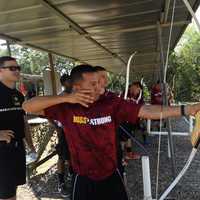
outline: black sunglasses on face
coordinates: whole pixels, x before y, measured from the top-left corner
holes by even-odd
[[[16,70],[21,71],[21,67],[19,66],[7,66],[5,67],[1,67],[4,69],[9,69],[11,71],[18,71]]]

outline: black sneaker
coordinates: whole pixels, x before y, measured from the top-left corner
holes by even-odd
[[[70,197],[70,191],[66,189],[68,188],[66,187],[65,183],[60,183],[62,184],[58,184],[58,190],[62,197]]]

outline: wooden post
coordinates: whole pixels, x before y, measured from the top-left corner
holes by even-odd
[[[8,40],[6,40],[7,50],[9,56],[12,56],[11,51],[10,44]]]
[[[50,71],[51,69],[50,74],[51,72],[51,77],[52,91],[53,95],[56,95],[57,93],[56,83],[55,72],[54,68],[53,57],[51,53],[48,53],[49,61]]]

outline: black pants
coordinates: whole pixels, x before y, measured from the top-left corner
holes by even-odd
[[[16,196],[16,194],[17,186],[16,186],[12,184],[7,185],[9,184],[5,185],[2,185],[0,188],[0,199],[6,199]]]
[[[16,141],[12,140],[10,144],[6,144],[6,142],[0,142],[0,199],[6,199],[12,197],[16,195],[16,190],[17,186],[25,183],[26,173],[25,156],[25,152],[24,145],[22,140],[18,141]]]
[[[120,175],[118,170],[117,170],[109,177],[101,181],[95,181],[88,178],[88,177],[77,175],[74,176],[73,187],[71,200],[128,200],[128,196],[121,176]]]
[[[59,158],[60,159],[64,161],[66,160],[70,160],[70,154],[67,142],[66,141],[64,133],[64,132],[63,128],[62,131],[59,135],[58,140],[58,144],[56,146],[56,150],[58,154]]]

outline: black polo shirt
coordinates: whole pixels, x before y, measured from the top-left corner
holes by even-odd
[[[14,132],[15,138],[16,140],[20,140],[25,137],[24,126],[24,112],[22,109],[22,104],[24,101],[24,96],[16,89],[12,89],[8,87],[1,82],[0,83],[0,130],[11,130]]]

